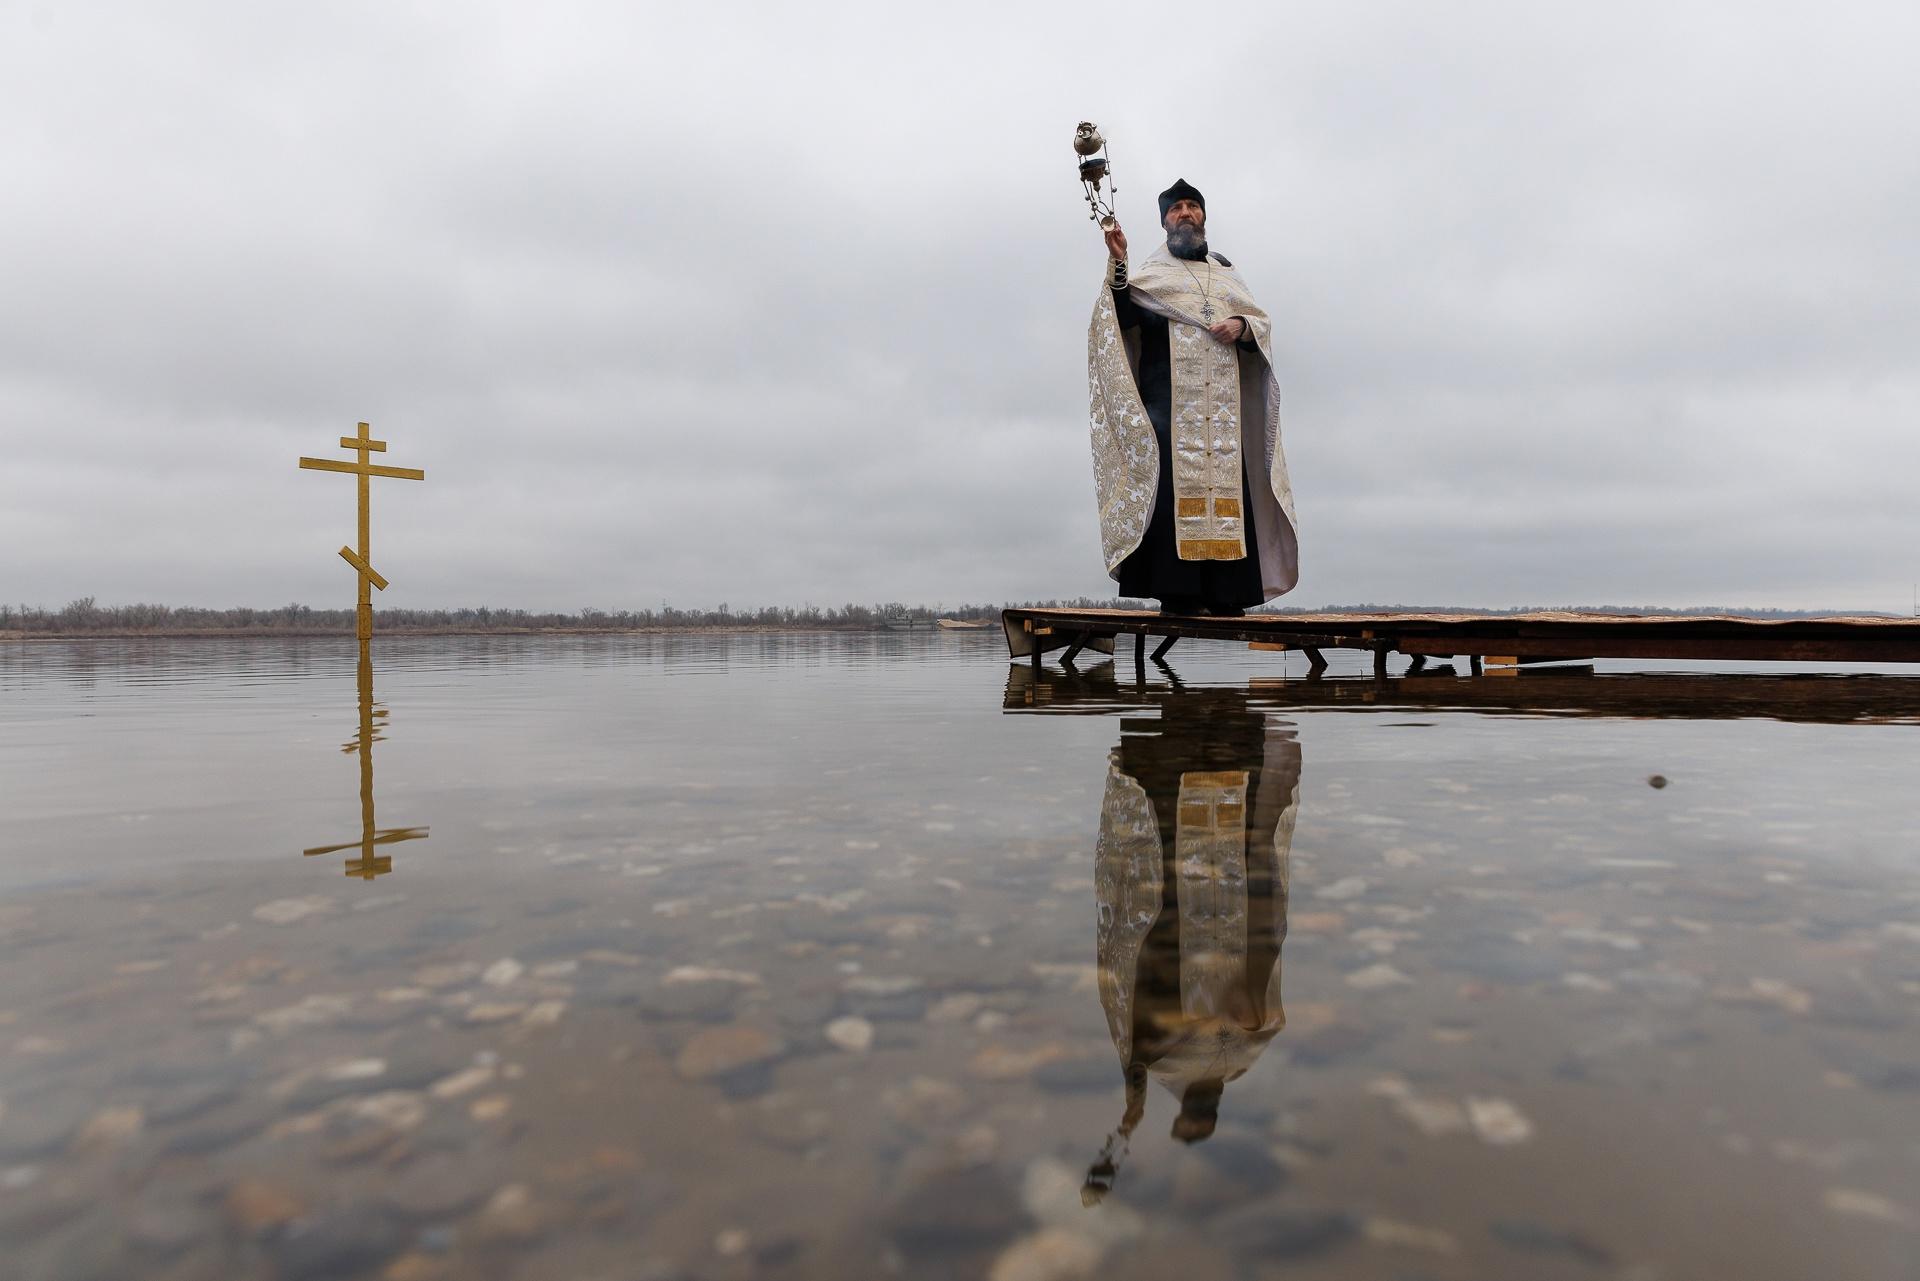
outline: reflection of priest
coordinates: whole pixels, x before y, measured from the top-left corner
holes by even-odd
[[[1126,235],[1116,226],[1105,233],[1110,257],[1107,281],[1097,300],[1089,336],[1090,411],[1096,488],[1106,563],[1123,596],[1158,598],[1167,612],[1236,614],[1292,589],[1298,579],[1296,529],[1290,484],[1281,443],[1269,319],[1230,262],[1207,248],[1205,196],[1182,179],[1158,198],[1167,241],[1136,268],[1128,267]]]
[[[1125,1141],[1145,1114],[1149,1076],[1181,1100],[1172,1135],[1190,1143],[1212,1134],[1224,1085],[1245,1073],[1283,1026],[1280,953],[1286,930],[1288,856],[1298,803],[1301,750],[1293,729],[1250,708],[1241,690],[1188,690],[1164,694],[1160,722],[1133,722],[1156,732],[1126,733],[1112,754],[1096,852],[1097,954],[1101,999],[1126,1081],[1126,1107],[1115,1141]],[[1114,1174],[1111,1145],[1089,1176],[1089,1192],[1098,1197]]]

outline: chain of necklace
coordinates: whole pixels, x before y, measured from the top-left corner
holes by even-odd
[[[1213,319],[1213,311],[1210,296],[1212,278],[1211,261],[1207,263],[1208,268],[1206,284],[1203,286],[1198,275],[1193,272],[1186,259],[1178,259],[1202,296],[1202,304],[1201,314],[1204,321],[1211,323]]]

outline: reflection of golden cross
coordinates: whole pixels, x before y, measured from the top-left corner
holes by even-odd
[[[342,750],[359,752],[362,834],[359,840],[305,849],[302,854],[310,856],[346,850],[359,850],[359,857],[345,863],[345,874],[369,881],[392,871],[392,857],[375,854],[376,846],[427,838],[428,830],[425,826],[381,829],[375,826],[373,791],[372,745],[378,738],[374,723],[375,713],[372,703],[372,667],[368,642],[362,638],[358,674],[360,722],[357,741]]]
[[[358,550],[342,546],[339,553],[357,572],[358,594],[356,614],[356,635],[363,642],[370,640],[372,627],[371,587],[385,589],[389,582],[370,566],[370,477],[375,476],[424,481],[424,470],[377,465],[370,462],[370,452],[386,452],[387,442],[370,438],[370,424],[360,421],[357,436],[340,438],[340,447],[358,452],[358,462],[301,457],[298,465],[303,469],[343,472],[356,475],[358,494]]]

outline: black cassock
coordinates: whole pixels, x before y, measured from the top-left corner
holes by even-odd
[[[1159,475],[1154,509],[1141,544],[1118,567],[1118,591],[1124,597],[1157,599],[1170,609],[1214,608],[1247,609],[1265,601],[1255,547],[1254,511],[1244,456],[1241,469],[1246,556],[1232,561],[1179,559],[1175,544],[1172,464],[1170,335],[1168,320],[1136,305],[1125,287],[1111,290],[1119,328],[1129,337],[1138,336],[1137,387],[1158,441]],[[1250,337],[1237,344],[1243,351],[1259,349]]]

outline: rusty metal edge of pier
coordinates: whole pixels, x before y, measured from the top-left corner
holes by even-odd
[[[1616,615],[1549,612],[1514,614],[1252,614],[1242,617],[1168,615],[1150,611],[1008,608],[1001,615],[1011,657],[1039,662],[1044,653],[1063,648],[1068,663],[1085,648],[1111,654],[1118,635],[1136,636],[1136,659],[1144,656],[1146,636],[1164,638],[1153,654],[1157,660],[1176,642],[1185,638],[1237,641],[1256,647],[1304,651],[1314,671],[1325,668],[1325,650],[1358,650],[1372,653],[1376,672],[1384,673],[1388,654],[1399,653],[1415,658],[1469,656],[1478,670],[1482,658],[1496,657],[1520,662],[1591,658],[1920,663],[1920,619],[1841,617],[1776,620],[1729,616]]]

